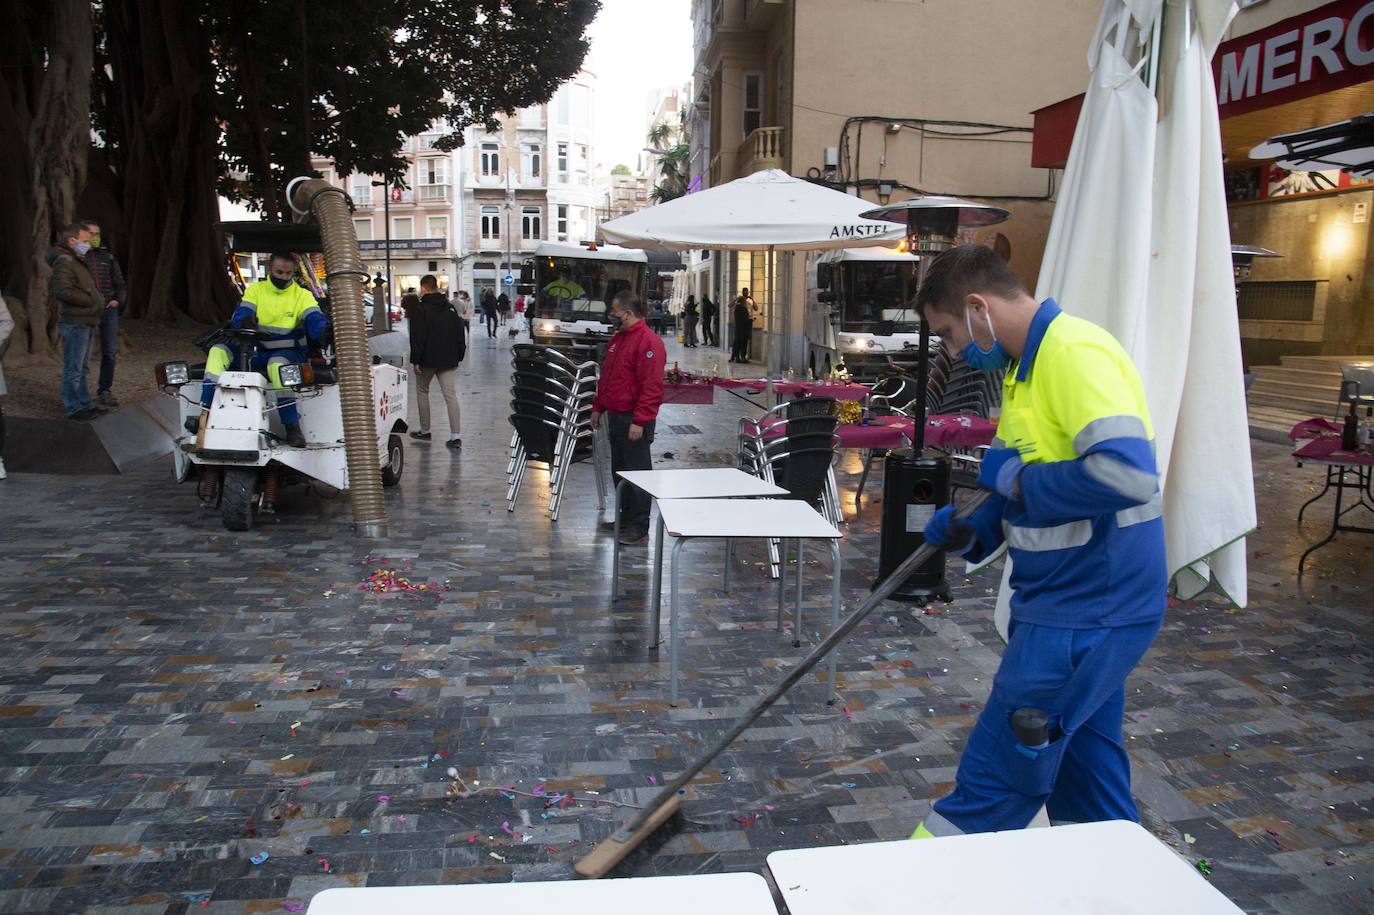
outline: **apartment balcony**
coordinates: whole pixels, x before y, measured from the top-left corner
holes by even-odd
[[[785,168],[785,127],[762,127],[751,131],[740,145],[737,156],[739,178],[766,169]]]
[[[785,8],[787,0],[744,0],[744,20],[746,28],[755,31],[766,31],[778,18]]]
[[[427,203],[446,202],[451,199],[451,186],[447,184],[422,184],[417,187],[419,203]]]

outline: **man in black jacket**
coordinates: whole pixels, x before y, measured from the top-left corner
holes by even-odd
[[[81,219],[81,223],[91,234],[90,248],[84,256],[84,261],[92,273],[105,304],[99,324],[100,349],[101,359],[97,390],[97,402],[106,407],[117,407],[118,403],[112,392],[118,347],[118,328],[120,313],[125,303],[125,281],[119,264],[110,249],[102,246],[102,233],[99,224],[89,219]]]
[[[438,289],[434,275],[425,275],[420,282],[421,297],[410,318],[411,361],[415,369],[420,428],[411,432],[411,438],[428,441],[432,436],[430,429],[430,384],[436,377],[446,406],[449,423],[448,448],[461,449],[460,428],[460,411],[456,388],[456,369],[466,354],[466,342],[463,322],[448,299]]]
[[[704,295],[701,304],[701,318],[702,336],[705,343],[710,346],[719,346],[717,326],[718,306],[709,297]]]

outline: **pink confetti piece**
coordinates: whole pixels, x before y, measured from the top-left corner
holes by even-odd
[[[656,777],[652,775],[645,776],[649,784],[657,784]]]
[[[381,804],[385,804],[389,803],[390,799],[389,795],[379,795],[377,800]]]
[[[331,867],[328,859],[320,858],[317,863],[322,867],[322,872],[327,874],[331,872]]]
[[[292,900],[285,900],[283,903],[283,908],[290,912],[299,912],[304,911],[306,907],[306,903],[302,901]]]

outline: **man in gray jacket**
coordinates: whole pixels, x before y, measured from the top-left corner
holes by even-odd
[[[63,340],[63,366],[61,380],[61,397],[67,418],[87,422],[105,412],[104,408],[93,403],[89,388],[88,378],[93,339],[106,306],[94,278],[83,259],[90,249],[91,232],[81,224],[70,224],[58,233],[58,242],[48,250],[47,261],[52,269],[52,291],[58,305],[58,331]]]

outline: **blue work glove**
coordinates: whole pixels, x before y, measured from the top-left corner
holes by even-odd
[[[942,547],[948,552],[954,555],[962,555],[973,546],[975,538],[975,530],[959,518],[955,517],[956,507],[951,503],[937,510],[927,523],[923,533],[926,541]]]
[[[982,459],[977,484],[981,487],[995,492],[1010,500],[1020,500],[1019,477],[1025,466],[1017,451],[1011,448],[998,448],[989,450]]]

